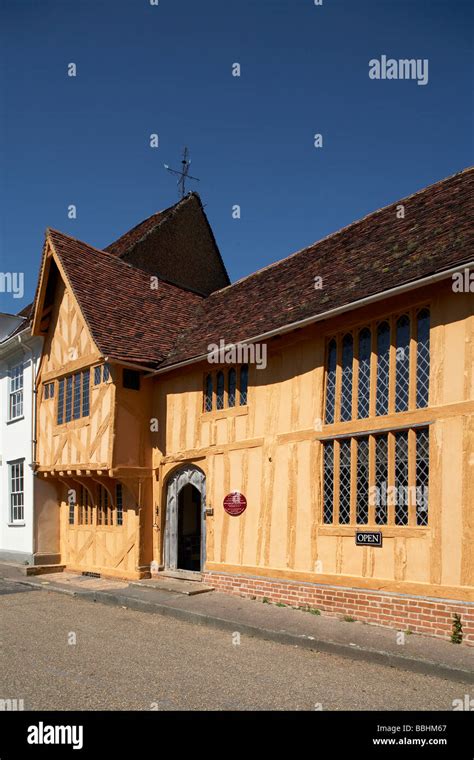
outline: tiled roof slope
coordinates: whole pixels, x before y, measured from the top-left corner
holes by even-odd
[[[143,221],[124,234],[111,244],[104,248],[105,251],[120,257],[132,248],[153,229],[161,223],[175,207],[175,205],[154,214]]]
[[[179,334],[191,323],[195,310],[202,300],[201,296],[161,281],[157,290],[150,288],[150,275],[123,262],[116,256],[101,251],[50,228],[48,235],[65,271],[96,345],[103,354],[119,360],[154,366],[168,354],[174,345]]]
[[[151,289],[149,273],[122,260],[117,254],[101,251],[54,230],[49,230],[48,235],[61,261],[95,342],[102,353],[118,360],[154,367],[166,367],[205,354],[209,343],[242,341],[355,302],[365,298],[469,262],[473,254],[471,221],[474,184],[474,169],[468,169],[386,207],[300,251],[204,298],[188,289],[160,280],[158,290]],[[399,219],[396,212],[400,204],[405,207],[405,219]],[[322,277],[323,289],[314,289],[315,276]]]
[[[134,267],[141,269],[166,281],[205,296],[231,284],[213,233],[198,193],[191,192],[174,205],[146,219],[106,248],[107,252],[115,255]]]
[[[207,345],[224,339],[226,343],[241,341],[354,302],[364,298],[468,262],[473,256],[472,234],[474,173],[472,167],[380,210],[275,264],[269,266],[209,296],[203,303],[203,313],[184,333],[169,356],[162,364],[166,366],[207,353]],[[323,278],[323,290],[315,289],[314,279],[317,275]],[[397,206],[404,205],[405,219],[397,219]]]

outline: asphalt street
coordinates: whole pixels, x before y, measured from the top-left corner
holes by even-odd
[[[37,590],[8,581],[0,581],[0,699],[23,699],[25,710],[316,710],[451,710],[453,700],[463,698],[469,687],[447,680],[248,637],[234,633],[206,628],[156,615],[93,603],[61,594]]]

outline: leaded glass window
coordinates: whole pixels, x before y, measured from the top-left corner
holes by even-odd
[[[240,372],[240,405],[247,405],[248,385],[248,365],[242,365]]]
[[[395,525],[408,525],[408,492],[408,431],[404,431],[395,433]]]
[[[365,524],[368,522],[369,484],[369,438],[366,436],[357,439],[357,489],[356,512],[356,520],[357,524]]]
[[[368,328],[364,328],[359,334],[358,356],[359,360],[358,381],[358,418],[365,418],[369,416],[370,386],[371,339],[371,332]]]
[[[81,373],[74,374],[74,389],[73,412],[73,418],[76,419],[80,418],[81,414]]]
[[[428,526],[429,436],[428,426],[423,428],[365,435],[356,435],[335,441],[323,441],[323,524],[334,524],[333,502],[336,496],[334,483],[339,482],[339,525],[351,524],[351,496],[355,485],[355,524],[360,525],[369,525],[370,507],[374,507],[375,524],[381,526],[385,525],[408,526],[410,503],[415,503],[415,497],[411,495],[416,492],[416,525]],[[394,442],[394,472],[389,484],[389,440]],[[394,513],[388,510],[389,498],[388,493],[394,488]],[[375,467],[373,473],[369,465],[371,446],[374,446]],[[338,467],[335,455],[335,445],[339,446]],[[355,471],[354,484],[350,473]],[[352,453],[356,461],[351,463]],[[416,445],[410,446],[412,438]],[[416,490],[414,483],[416,471]],[[413,472],[413,483],[410,478]]]
[[[212,374],[208,374],[206,378],[205,387],[205,399],[204,408],[206,412],[212,411],[213,398],[213,383]]]
[[[351,443],[350,439],[340,440],[339,486],[339,524],[350,524],[350,519],[351,463]]]
[[[217,374],[216,397],[216,406],[217,410],[222,410],[224,407],[224,374],[221,370]]]
[[[352,415],[352,395],[353,373],[353,338],[351,334],[344,335],[342,346],[342,374],[341,397],[341,421],[347,421],[351,419]]]
[[[323,449],[324,455],[324,460],[323,464],[324,468],[323,481],[324,485],[323,506],[323,520],[325,524],[332,524],[333,520],[334,481],[334,444],[332,441],[324,443]]]
[[[423,408],[428,405],[429,389],[430,360],[430,313],[428,309],[422,309],[417,316],[417,375],[416,382],[417,404],[417,408]]]
[[[409,373],[410,363],[409,359],[410,345],[410,321],[407,315],[403,315],[398,319],[396,329],[396,364],[395,403],[395,412],[405,411],[408,409],[409,395]]]
[[[416,431],[416,519],[417,525],[428,525],[428,493],[429,471],[429,428],[421,428]]]
[[[65,415],[65,421],[68,422],[71,420],[72,412],[72,402],[73,380],[73,376],[71,375],[66,378],[66,392]]]
[[[89,404],[90,382],[90,370],[88,369],[82,372],[82,417],[89,416]]]
[[[334,339],[329,342],[328,351],[327,376],[326,387],[326,406],[325,413],[326,423],[330,424],[334,422],[335,408],[336,371],[337,363],[337,347],[336,342]]]
[[[50,382],[48,383],[44,383],[44,399],[46,400],[54,398],[54,382]]]
[[[59,425],[63,423],[64,415],[64,387],[65,383],[64,379],[60,379],[58,385],[58,396],[57,419],[57,424]]]
[[[387,503],[388,473],[388,439],[387,435],[380,435],[375,438],[375,521],[377,525],[386,525],[388,516]]]
[[[389,390],[389,368],[390,346],[390,327],[388,322],[382,322],[377,329],[377,374],[376,397],[376,415],[384,415],[388,413]]]
[[[228,373],[228,407],[234,407],[236,402],[236,370],[233,368],[231,368]]]

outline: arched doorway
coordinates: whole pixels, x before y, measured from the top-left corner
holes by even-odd
[[[195,466],[187,466],[176,471],[170,476],[167,487],[164,559],[165,569],[178,571],[199,572],[203,570],[205,559],[205,474]]]

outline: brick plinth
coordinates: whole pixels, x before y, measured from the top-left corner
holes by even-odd
[[[265,598],[271,603],[282,603],[290,606],[316,608],[323,614],[335,617],[349,616],[359,621],[445,639],[450,639],[453,632],[454,614],[460,615],[462,625],[463,643],[474,646],[474,603],[352,588],[305,583],[270,578],[231,574],[210,571],[203,573],[203,581],[222,592],[261,600]]]

